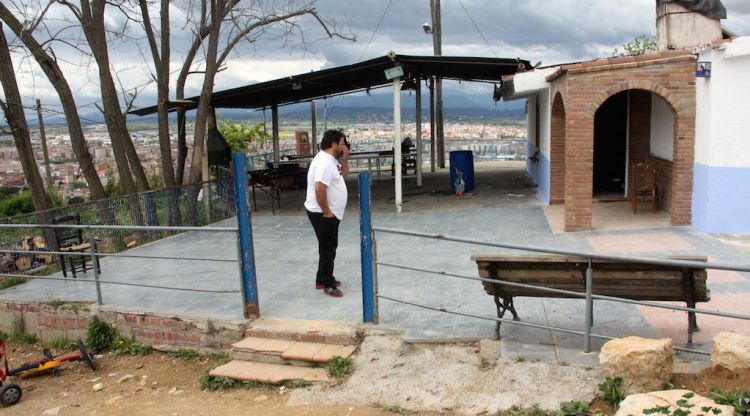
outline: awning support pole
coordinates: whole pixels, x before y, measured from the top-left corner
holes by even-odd
[[[434,77],[430,77],[429,91],[430,99],[430,144],[431,142],[430,151],[430,166],[431,172],[435,172],[436,163],[435,156],[435,145],[436,147],[435,138],[435,108],[434,85]]]
[[[416,102],[415,107],[416,115],[415,113],[416,125],[416,164],[417,186],[422,187],[422,122],[421,115],[422,111],[421,106],[421,77],[417,77],[416,82]]]
[[[279,145],[280,147],[279,131],[278,108],[278,104],[274,102],[272,105],[272,130],[273,152],[273,162],[277,164],[280,160],[280,152]]]
[[[400,97],[401,77],[396,77],[393,81],[393,95],[394,117],[394,157],[393,161],[394,165],[395,181],[395,200],[396,212],[399,213],[402,211],[402,172],[401,168],[402,163],[401,146],[401,110]]]
[[[311,149],[311,154],[314,155],[316,154],[318,149],[317,142],[317,114],[316,101],[312,99],[311,104],[311,117],[312,133],[311,138],[312,136]]]

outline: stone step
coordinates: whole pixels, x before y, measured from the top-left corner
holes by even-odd
[[[325,369],[321,368],[309,368],[285,365],[251,362],[235,360],[209,371],[209,376],[214,377],[225,377],[237,380],[246,381],[255,381],[263,383],[278,384],[288,381],[301,380],[312,382],[326,382],[330,380]]]
[[[308,320],[279,319],[275,318],[261,318],[251,322],[250,328],[245,331],[245,337],[273,338],[281,340],[346,345],[358,345],[363,336],[364,330],[361,324],[332,321]]]
[[[350,357],[357,348],[353,345],[340,345],[256,337],[249,337],[232,345],[232,357],[236,360],[240,360],[271,364],[288,364],[308,367],[325,365],[335,356],[346,358]]]

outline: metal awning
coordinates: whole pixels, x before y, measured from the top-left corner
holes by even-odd
[[[353,64],[301,74],[212,93],[211,107],[220,108],[243,108],[254,109],[303,102],[349,92],[365,90],[389,85],[391,81],[385,78],[384,70],[400,65],[403,69],[405,78],[410,78],[434,76],[453,80],[499,82],[503,75],[513,74],[531,68],[528,61],[510,58],[463,57],[447,56],[414,56],[391,53],[389,55]],[[169,102],[169,109],[173,110],[181,107],[189,110],[197,108],[199,95],[183,100]],[[156,105],[131,111],[130,113],[142,116],[158,112]]]

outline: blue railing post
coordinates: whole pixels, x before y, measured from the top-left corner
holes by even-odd
[[[372,323],[375,321],[374,310],[374,293],[373,272],[371,212],[370,191],[370,180],[369,173],[360,173],[358,178],[359,184],[360,227],[361,243],[362,294],[363,300],[363,322]]]
[[[240,274],[245,318],[256,318],[260,316],[259,309],[253,242],[247,185],[246,157],[244,153],[236,153],[232,155],[238,227],[238,252],[240,259]]]

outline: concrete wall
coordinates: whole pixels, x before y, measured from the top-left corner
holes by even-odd
[[[697,12],[693,12],[676,3],[668,3],[657,6],[657,50],[690,48],[706,42],[716,40],[722,37],[720,20],[709,18]]]
[[[750,142],[750,120],[747,102],[750,92],[750,37],[743,37],[700,53],[699,61],[711,62],[711,78],[696,78],[696,96],[697,102],[693,205],[693,225],[699,230],[710,233],[744,234],[750,232],[750,218],[747,214],[747,207],[750,200],[750,152],[747,147]]]
[[[530,158],[537,153],[537,160],[527,159],[526,168],[528,173],[537,185],[540,198],[547,204],[550,202],[550,104],[549,89],[544,89],[537,94],[529,97],[527,100],[527,153]],[[536,136],[537,132],[536,119],[537,116],[536,109],[537,102],[539,109],[539,148],[536,147]]]
[[[657,95],[651,93],[651,121],[650,144],[650,153],[659,158],[669,161],[673,160],[674,115],[672,111],[664,100]]]

